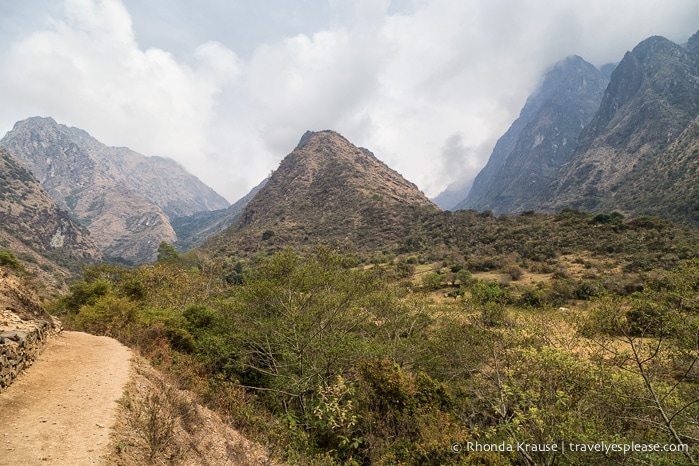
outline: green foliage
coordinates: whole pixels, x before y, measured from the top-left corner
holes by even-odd
[[[89,282],[78,282],[70,287],[70,293],[61,298],[57,303],[55,312],[60,315],[68,313],[77,314],[83,306],[88,306],[96,304],[98,300],[110,294],[112,289],[111,283],[103,278],[98,280]]]
[[[80,311],[72,317],[70,323],[78,329],[98,335],[105,335],[117,337],[121,337],[125,334],[129,333],[127,328],[135,323],[138,313],[138,308],[130,301],[124,298],[108,295],[95,299],[90,303],[86,303],[80,307]]]
[[[178,260],[181,256],[175,247],[164,241],[161,241],[157,251],[157,262],[170,262]]]
[[[686,455],[649,456],[588,453],[563,456],[551,453],[450,452],[451,442],[512,443],[573,443],[626,442],[663,443],[699,438],[696,420],[699,416],[699,355],[695,344],[699,328],[699,260],[679,261],[676,269],[655,268],[639,274],[618,274],[612,267],[582,280],[571,274],[534,285],[500,283],[475,279],[465,268],[443,274],[432,273],[434,290],[442,287],[444,278],[462,286],[463,297],[452,300],[417,291],[404,283],[414,264],[399,258],[368,266],[357,266],[356,257],[337,254],[320,247],[309,254],[285,250],[251,263],[232,259],[220,267],[200,261],[195,268],[179,259],[129,269],[109,266],[91,267],[57,304],[68,327],[111,335],[137,348],[228,417],[249,436],[263,440],[289,464],[659,464],[660,460],[686,465]],[[551,307],[567,301],[580,312],[556,313]],[[560,222],[578,222],[580,213],[560,215]],[[460,258],[444,260],[439,266],[461,263]],[[230,273],[240,274],[241,280],[226,280]],[[512,264],[512,252],[500,256]]]
[[[509,304],[513,302],[513,297],[510,291],[507,287],[501,286],[497,281],[492,281],[484,282],[480,281],[475,283],[471,286],[471,293],[473,301],[479,304],[493,303],[498,304]]]
[[[12,269],[17,270],[21,269],[21,264],[17,260],[14,254],[8,251],[0,251],[0,266],[6,266]]]
[[[434,291],[440,289],[442,285],[443,276],[440,274],[435,272],[431,272],[424,275],[421,280],[422,281],[422,285],[426,290],[430,291]]]

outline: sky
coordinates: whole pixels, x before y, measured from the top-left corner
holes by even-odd
[[[598,66],[617,62],[640,41],[656,34],[682,44],[699,28],[699,0],[375,0],[0,0],[0,136],[11,130],[15,122],[34,116],[52,117],[59,123],[84,129],[106,145],[128,147],[145,155],[171,157],[233,203],[270,174],[295,146],[305,131],[336,130],[357,146],[365,147],[432,198],[452,182],[472,179],[485,164],[498,138],[507,130],[550,66],[573,53]]]

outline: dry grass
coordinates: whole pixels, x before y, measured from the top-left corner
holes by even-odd
[[[268,452],[261,446],[244,438],[240,433],[226,425],[217,414],[200,405],[190,392],[179,390],[163,375],[142,359],[134,361],[134,368],[131,379],[121,400],[117,421],[112,433],[110,449],[111,454],[107,461],[108,465],[131,466],[147,464],[192,465],[234,465],[247,466],[280,464],[271,459]]]

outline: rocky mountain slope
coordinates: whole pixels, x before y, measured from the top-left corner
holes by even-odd
[[[674,211],[670,218],[699,225],[696,198],[676,198],[676,193],[693,193],[698,181],[694,167],[699,159],[694,123],[699,115],[699,37],[696,33],[684,48],[662,37],[652,37],[643,41],[627,53],[614,72],[599,109],[591,122],[581,134],[580,142],[574,154],[558,175],[553,195],[545,207],[550,210],[568,206],[592,210],[619,210],[629,215]],[[682,203],[682,208],[667,203],[671,198]]]
[[[60,207],[67,210],[89,229],[96,242],[107,255],[134,261],[154,259],[159,241],[175,242],[177,237],[170,223],[171,218],[189,215],[201,211],[222,209],[228,206],[228,202],[172,160],[156,157],[145,157],[126,148],[107,147],[82,130],[58,124],[52,119],[36,117],[21,121],[0,141],[1,145],[26,165],[39,180]]]
[[[487,164],[475,179],[466,199],[455,205],[455,209],[491,210],[496,213],[505,212],[514,213],[537,208],[551,196],[551,184],[563,164],[569,160],[576,147],[578,138],[584,126],[592,119],[601,102],[608,80],[604,73],[578,56],[570,56],[556,64],[545,76],[538,90],[529,97],[518,118],[498,141]]]
[[[25,166],[0,146],[0,248],[19,254],[28,262],[28,266],[43,275],[45,280],[52,284],[69,274],[69,268],[79,269],[80,264],[102,260],[101,252],[85,228],[75,223],[66,212],[60,209],[42,186]]]
[[[597,71],[577,57],[570,57],[557,65],[547,76],[540,90],[530,97],[520,116],[497,143],[488,163],[475,179],[469,195],[453,209],[491,210],[497,213],[514,213],[530,210],[553,212],[569,207],[598,212],[618,211],[628,216],[657,215],[679,223],[699,225],[699,199],[696,187],[699,183],[699,136],[697,129],[699,114],[699,31],[682,46],[661,37],[651,37],[638,44],[613,70],[608,65]],[[600,87],[608,77],[610,82],[599,100]]]
[[[247,205],[239,221],[222,233],[208,239],[202,246],[203,250],[216,255],[251,255],[288,247],[312,247],[319,243],[352,250],[380,250],[384,246],[396,244],[402,240],[410,227],[408,219],[416,209],[425,208],[432,210],[439,210],[418,188],[380,161],[368,150],[354,146],[347,139],[332,131],[306,132],[295,150],[287,155],[265,185]]]

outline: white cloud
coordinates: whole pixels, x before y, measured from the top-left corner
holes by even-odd
[[[206,42],[195,49],[189,63],[177,62],[169,52],[157,49],[142,50],[135,40],[129,14],[119,0],[67,0],[65,6],[65,17],[54,21],[51,28],[34,33],[12,45],[5,63],[3,77],[8,94],[12,96],[12,103],[5,107],[4,115],[18,107],[26,113],[17,119],[37,114],[54,117],[59,122],[86,129],[103,142],[112,145],[124,145],[148,155],[165,155],[176,159],[197,175],[205,176],[208,170],[200,164],[205,153],[213,150],[208,143],[207,131],[213,117],[216,98],[224,85],[238,74],[241,66],[233,52],[218,43]]]
[[[34,22],[24,36],[0,37],[0,59],[5,58],[0,76],[0,125],[9,129],[14,121],[33,115],[53,116],[59,122],[81,127],[108,144],[128,146],[147,155],[170,155],[232,201],[245,194],[291,151],[305,130],[333,129],[368,149],[432,196],[460,176],[473,177],[485,162],[497,138],[509,127],[546,68],[569,54],[577,54],[597,65],[618,60],[642,39],[656,33],[682,43],[699,25],[699,3],[694,0],[530,0],[400,0],[321,0],[290,3],[277,0],[250,3],[163,1],[144,3],[128,0],[134,19],[121,0],[65,0],[65,10],[46,26]],[[169,46],[145,48],[138,38]]]

